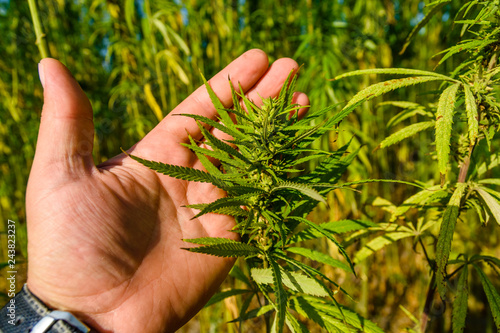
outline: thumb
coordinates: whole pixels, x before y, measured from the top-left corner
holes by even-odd
[[[44,90],[44,101],[33,169],[56,168],[57,172],[70,173],[87,173],[94,167],[92,155],[94,131],[92,107],[87,97],[67,68],[55,59],[45,58],[39,64],[39,74]]]

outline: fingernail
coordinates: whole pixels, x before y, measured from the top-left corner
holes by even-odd
[[[43,88],[45,88],[45,81],[43,65],[44,64],[38,63],[38,68],[39,78]]]

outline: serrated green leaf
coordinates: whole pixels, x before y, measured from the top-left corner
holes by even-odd
[[[416,108],[412,108],[406,109],[400,112],[390,119],[387,123],[386,127],[389,129],[400,123],[405,120],[415,116],[420,115],[424,116],[427,118],[433,118],[434,114],[426,110],[424,107],[417,104],[418,105]]]
[[[286,314],[286,319],[285,321],[287,325],[291,332],[292,333],[308,333],[310,332],[308,328],[303,324],[296,319],[293,315],[288,312]]]
[[[366,88],[356,94],[341,111],[334,116],[335,122],[339,122],[343,119],[356,108],[363,103],[389,92],[397,89],[414,85],[432,81],[445,80],[442,76],[432,75],[434,76],[423,76],[394,79],[383,82],[377,83]]]
[[[350,267],[355,276],[356,274],[354,270],[354,266],[342,245],[333,237],[332,233],[329,232],[321,227],[321,226],[314,223],[304,218],[292,216],[289,216],[288,219],[293,219],[303,223],[315,230],[330,240],[336,245],[339,251],[344,257],[348,263]]]
[[[344,157],[351,141],[349,142],[330,155],[326,157],[320,163],[313,171],[308,174],[291,179],[295,182],[301,182],[310,184],[319,183],[325,183],[336,184],[348,166],[356,156],[356,152]]]
[[[323,229],[328,231],[332,233],[337,233],[337,234],[349,232],[364,229],[371,227],[377,227],[377,224],[372,222],[367,221],[351,220],[341,220],[339,221],[335,221],[324,223],[321,225]],[[322,236],[322,234],[312,228],[308,228],[301,231],[292,237],[289,244],[301,241],[317,238]]]
[[[478,134],[478,114],[476,101],[473,94],[471,90],[467,84],[464,84],[465,102],[467,116],[468,126],[468,130],[469,142],[471,146],[475,144]]]
[[[391,232],[375,238],[370,241],[362,248],[357,252],[354,258],[354,262],[358,263],[364,260],[369,256],[375,253],[379,250],[386,246],[395,242],[401,239],[413,236],[413,233],[407,232]]]
[[[206,117],[194,114],[180,114],[180,116],[183,116],[191,118],[204,123],[219,130],[224,133],[225,133],[231,136],[236,139],[237,138],[245,138],[245,136],[241,132],[237,130],[232,126],[228,127],[216,121]]]
[[[254,256],[260,253],[260,250],[257,248],[247,244],[238,242],[226,242],[228,243],[223,243],[205,246],[189,248],[182,248],[191,252],[207,254],[216,256],[221,257],[249,257]]]
[[[453,333],[458,333],[463,332],[465,325],[465,321],[467,313],[468,295],[468,266],[469,265],[465,264],[462,269],[458,282],[457,289],[457,295],[453,303],[453,310],[452,321]]]
[[[235,243],[240,244],[241,242],[226,238],[216,237],[201,237],[203,238],[188,239],[184,239],[182,240],[188,243],[200,245],[211,245],[220,244]]]
[[[302,183],[296,183],[288,181],[286,181],[278,184],[270,190],[271,193],[278,190],[287,188],[296,190],[305,195],[315,200],[322,202],[326,204],[326,200],[314,189]]]
[[[133,155],[127,155],[136,161],[157,172],[166,175],[179,179],[191,181],[200,182],[210,183],[222,189],[224,189],[226,185],[223,180],[215,177],[206,172],[201,171],[196,169],[162,163],[160,162],[146,160]]]
[[[199,127],[203,135],[207,141],[206,143],[215,149],[218,149],[226,153],[230,156],[237,158],[246,163],[251,164],[251,162],[237,150],[228,144],[221,140],[220,140],[213,135],[208,131],[200,124],[199,123]]]
[[[409,182],[405,181],[390,179],[366,179],[362,180],[343,183],[342,186],[348,186],[364,184],[371,183],[375,183],[379,182],[386,183],[395,183],[408,185],[424,189],[424,187],[416,183]],[[315,186],[321,186],[321,184],[316,185],[315,183]]]
[[[248,199],[239,197],[224,197],[206,205],[199,213],[192,217],[193,220],[203,215],[210,213],[220,213],[221,210],[228,207],[235,207],[237,208],[248,204]]]
[[[277,333],[282,333],[283,331],[286,316],[288,301],[288,295],[283,286],[284,281],[283,280],[280,267],[274,259],[266,253],[266,257],[270,266],[272,274],[275,296],[276,312],[276,316],[275,320],[273,324]]]
[[[329,296],[327,292],[323,288],[317,281],[307,276],[297,272],[293,272],[281,269],[281,277],[283,285],[284,285],[294,291],[298,292],[312,295],[316,296],[325,297]],[[252,279],[256,282],[262,284],[270,284],[274,283],[273,276],[273,271],[269,268],[252,268],[251,273]]]
[[[347,77],[362,75],[373,74],[378,74],[401,75],[414,75],[423,77],[432,76],[444,80],[453,81],[457,82],[457,81],[447,76],[437,73],[429,71],[420,70],[403,68],[377,68],[371,69],[358,70],[345,73],[335,77],[332,81],[341,79]]]
[[[325,283],[323,283],[321,279],[315,277],[320,276],[323,280],[332,284],[341,291],[349,298],[354,301],[351,295],[337,283],[329,278],[319,270],[311,267],[297,260],[291,258],[283,254],[277,253],[273,254],[278,258],[281,259],[289,264],[294,266],[303,272],[308,276],[314,279],[323,287],[324,291],[328,293],[334,301],[334,295],[337,291],[333,292],[327,287]]]
[[[422,131],[430,128],[435,125],[435,121],[428,121],[426,122],[416,123],[408,126],[392,134],[385,139],[380,143],[378,147],[382,149],[397,143],[414,135]]]
[[[304,299],[300,297],[291,299],[291,304],[292,309],[296,311],[301,315],[311,320],[317,324],[322,328],[326,328],[328,332],[338,332],[336,326],[332,325],[329,320],[324,320],[326,316],[321,312],[316,310],[315,307],[308,302]],[[349,327],[345,326],[345,331],[349,331]],[[339,321],[336,321],[340,324],[343,324]],[[338,331],[339,332],[343,331]]]
[[[303,298],[317,310],[328,316],[334,318],[342,320],[345,318],[347,324],[358,330],[362,332],[369,333],[383,333],[383,331],[374,323],[364,318],[358,314],[347,308],[341,306],[340,309],[336,305],[321,299],[316,298],[312,296],[300,296],[296,298],[298,299]]]
[[[445,298],[447,274],[446,269],[449,256],[455,227],[459,214],[461,200],[467,187],[467,183],[458,183],[456,188],[450,200],[444,213],[436,247],[437,281],[438,290],[441,298]]]
[[[353,273],[348,265],[340,261],[335,259],[328,255],[321,252],[301,247],[290,247],[285,250],[293,253],[298,254],[315,261],[332,266],[333,267],[340,268],[350,273]]]
[[[320,284],[315,280],[307,276],[297,272],[292,272],[284,270],[282,273],[283,283],[291,289],[298,292],[316,296],[323,297],[328,297],[329,295],[324,290]]]
[[[497,330],[500,331],[500,295],[491,282],[487,276],[481,268],[475,264],[472,264],[476,270],[479,275],[481,282],[483,286],[483,289],[487,297],[490,308]]]
[[[441,95],[438,103],[436,123],[436,147],[439,170],[441,177],[441,184],[444,185],[444,178],[447,172],[447,167],[450,151],[450,144],[453,116],[455,111],[456,95],[460,84],[457,83],[446,88]]]
[[[404,201],[401,205],[397,207],[395,211],[393,212],[389,221],[392,222],[396,221],[396,219],[406,213],[409,209],[418,205],[422,205],[438,191],[441,190],[440,184],[423,190],[417,193]]]
[[[227,126],[231,126],[233,123],[232,119],[230,117],[226,111],[224,106],[215,93],[208,82],[200,71],[201,76],[208,93],[211,100],[222,120],[223,124]]]
[[[474,190],[478,193],[485,203],[489,209],[489,210],[499,225],[500,225],[500,204],[497,199],[496,199],[490,194],[482,188],[480,187],[475,187]]]
[[[225,299],[233,296],[240,295],[253,292],[252,290],[244,289],[230,289],[232,290],[228,290],[217,293],[213,296],[211,298],[204,307],[208,307],[221,301]]]
[[[483,40],[465,40],[437,54],[443,54],[441,53],[447,52],[439,62],[438,65],[442,64],[445,61],[450,57],[457,53],[479,47],[483,42]]]
[[[216,159],[226,166],[231,166],[236,168],[244,166],[244,163],[239,160],[231,158],[226,152],[219,150],[214,150],[200,147],[195,144],[185,144],[181,143],[181,145],[186,147],[194,152],[197,156],[204,155]],[[216,173],[220,179],[226,179],[235,178],[235,176],[230,174],[220,172]]]
[[[185,146],[188,148],[193,149],[191,148],[196,148],[196,150],[193,150],[205,169],[210,174],[219,178],[224,178],[224,174],[201,152],[198,150],[199,148],[194,140],[191,136],[189,136],[190,144],[190,145],[185,144],[181,143],[181,145]],[[205,149],[199,149],[202,151]]]

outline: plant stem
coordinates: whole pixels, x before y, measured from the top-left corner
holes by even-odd
[[[435,275],[435,271],[433,270],[427,293],[426,300],[424,307],[423,313],[421,319],[420,332],[424,333],[426,329],[429,319],[430,315],[430,311],[432,307],[433,302],[436,289],[435,281],[436,279]]]
[[[470,160],[474,147],[475,146],[471,146],[469,150],[469,154],[468,155],[464,160],[462,166],[460,167],[459,174],[457,182],[460,183],[464,183],[466,182],[466,178],[470,164]]]
[[[42,30],[42,26],[41,25],[35,0],[28,0],[28,2],[35,32],[36,36],[36,44],[39,50],[41,57],[44,58],[48,57],[48,54],[47,47],[45,39],[45,35]]]

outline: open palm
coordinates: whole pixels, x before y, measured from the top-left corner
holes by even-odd
[[[212,214],[193,220],[194,212],[181,206],[197,203],[210,202],[225,194],[210,184],[188,182],[157,174],[122,154],[96,167],[92,159],[93,126],[92,111],[89,101],[67,69],[55,59],[45,59],[40,63],[41,79],[44,85],[44,104],[35,159],[30,176],[27,197],[29,252],[28,287],[50,307],[71,311],[100,332],[165,332],[175,331],[194,315],[215,291],[225,277],[232,264],[232,260],[191,253],[180,249],[187,246],[181,239],[210,236],[236,238],[235,234],[229,231],[233,226],[233,218]],[[201,87],[180,105],[143,139],[129,150],[139,157],[187,167],[203,168],[194,154],[178,143],[188,142],[188,135],[201,139],[200,129],[192,119],[173,115],[185,113],[198,114],[215,119],[216,115],[205,88]],[[292,59],[280,59],[268,68],[267,56],[260,50],[251,50],[233,62],[210,81],[211,86],[224,104],[231,107],[231,93],[227,78],[240,83],[248,96],[257,100],[261,97],[275,96],[291,70],[298,67]],[[296,98],[298,103],[307,104],[307,97],[300,93]]]

